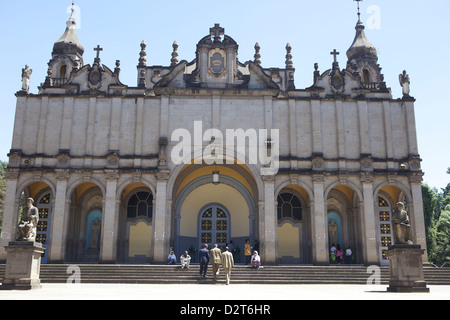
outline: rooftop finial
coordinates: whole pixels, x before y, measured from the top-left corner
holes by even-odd
[[[360,7],[360,2],[364,0],[353,0],[357,2],[358,16],[358,22],[361,22],[361,18]]]

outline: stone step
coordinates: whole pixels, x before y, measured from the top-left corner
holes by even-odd
[[[232,284],[366,284],[371,273],[367,273],[367,267],[361,266],[266,266],[258,271],[242,265],[237,265],[232,272]],[[199,265],[193,264],[189,270],[181,270],[179,266],[149,265],[78,265],[81,273],[81,283],[140,284],[183,284],[214,283],[212,276],[212,267],[208,269],[209,278],[205,280],[198,279]],[[41,269],[41,283],[66,283],[71,274],[66,273],[69,265],[52,265],[42,264]],[[450,269],[440,269],[424,267],[425,279],[429,285],[450,285]],[[389,267],[380,267],[381,284],[389,284]],[[4,275],[5,265],[0,265],[0,280]],[[215,283],[224,283],[224,275],[221,269],[220,279]]]

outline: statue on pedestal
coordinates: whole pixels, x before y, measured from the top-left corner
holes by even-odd
[[[411,227],[407,211],[406,211],[403,202],[397,203],[397,208],[393,212],[393,221],[395,241],[396,244],[405,244],[412,245],[413,243],[411,239]]]
[[[406,71],[403,71],[403,73],[399,75],[399,79],[402,90],[403,96],[408,97],[410,96],[410,78]]]
[[[38,210],[34,205],[34,200],[30,197],[27,201],[27,207],[28,209],[23,212],[18,228],[18,232],[17,239],[19,241],[30,241],[34,242],[36,239],[37,231],[37,227],[39,219],[39,214]]]
[[[331,221],[328,225],[329,239],[330,243],[337,244],[337,234],[338,230],[337,229],[337,225],[334,220],[331,220]]]
[[[29,67],[27,64],[22,70],[22,91],[27,92],[29,92],[29,88],[31,75],[32,73],[32,69],[29,69]]]
[[[93,249],[99,249],[99,241],[101,229],[101,223],[97,217],[92,223],[91,233],[91,237],[90,248]]]

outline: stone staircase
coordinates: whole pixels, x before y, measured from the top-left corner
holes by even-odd
[[[372,273],[367,273],[367,267],[361,266],[267,266],[258,270],[254,270],[242,265],[237,265],[232,272],[232,284],[324,284],[365,285]],[[188,284],[213,283],[212,268],[208,268],[208,277],[205,281],[198,278],[199,265],[191,265],[190,270],[181,270],[179,266],[149,265],[79,265],[81,283],[88,284]],[[66,283],[72,272],[67,273],[69,265],[51,265],[43,264],[41,268],[41,283]],[[450,269],[439,269],[428,267],[424,268],[427,285],[450,285]],[[387,285],[389,281],[389,267],[381,267],[381,284]],[[4,275],[5,265],[0,265],[0,282]],[[217,283],[225,283],[223,270]]]

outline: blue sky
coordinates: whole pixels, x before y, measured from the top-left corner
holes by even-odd
[[[314,1],[292,0],[229,0],[222,2],[199,0],[186,1],[176,0],[168,1],[138,0],[118,1],[94,0],[76,0],[75,4],[81,8],[80,18],[81,28],[76,32],[86,50],[84,57],[85,64],[92,64],[95,56],[94,47],[100,45],[105,49],[101,54],[102,63],[114,69],[116,60],[121,60],[121,82],[136,87],[137,79],[136,67],[138,62],[141,40],[147,41],[148,65],[170,65],[173,40],[179,43],[179,59],[191,61],[195,58],[196,45],[215,23],[220,23],[228,34],[239,43],[239,61],[253,60],[255,42],[260,42],[263,67],[284,67],[287,42],[291,43],[294,63],[296,70],[295,80],[297,89],[311,86],[315,62],[319,62],[319,67],[322,72],[330,68],[333,60],[329,53],[335,48],[340,52],[339,61],[342,69],[346,64],[345,53],[353,41],[356,21],[356,2],[349,0],[330,0]],[[422,167],[425,172],[424,181],[433,187],[442,188],[450,182],[450,175],[445,174],[450,162],[450,80],[447,69],[450,58],[450,18],[450,0],[437,0],[426,2],[415,0],[366,0],[361,3],[362,20],[366,26],[366,34],[371,42],[377,47],[379,58],[388,87],[392,88],[394,98],[402,97],[398,77],[403,70],[407,70],[411,78],[411,93],[416,99],[416,118],[420,153],[423,160]],[[16,100],[14,95],[21,87],[21,70],[27,63],[33,71],[31,82],[31,92],[37,93],[37,86],[44,81],[54,42],[63,34],[68,16],[66,11],[71,4],[71,0],[54,0],[38,1],[32,0],[12,1],[0,0],[0,36],[1,41],[0,60],[2,64],[0,75],[0,160],[6,161],[11,146]]]

